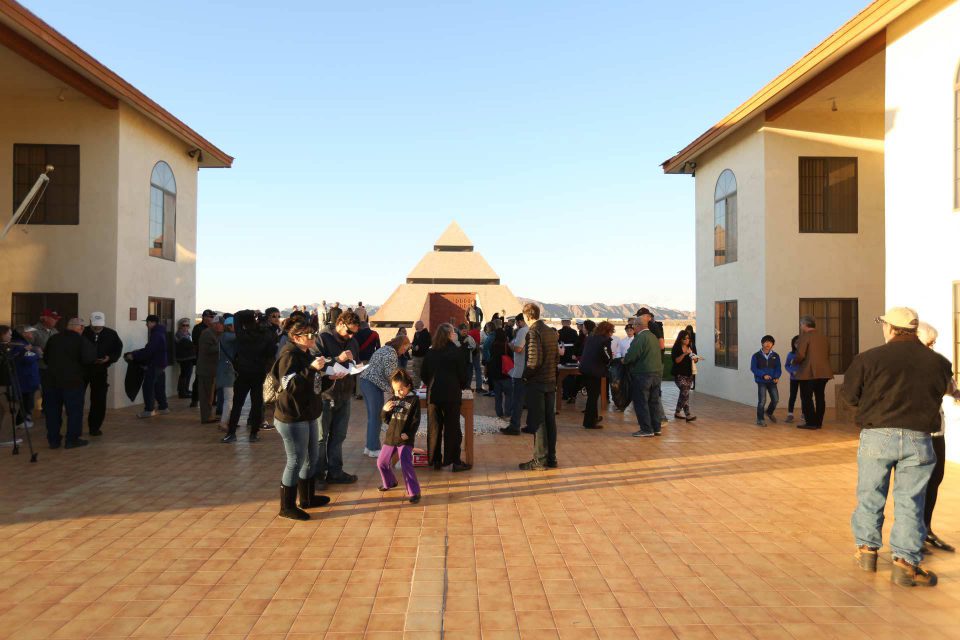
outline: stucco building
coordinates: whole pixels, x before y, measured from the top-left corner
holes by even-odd
[[[936,348],[957,366],[960,345],[960,263],[954,254],[960,241],[960,3],[956,0],[877,0],[663,165],[665,173],[695,175],[698,345],[702,361],[697,390],[750,404],[757,402],[748,361],[765,332],[776,336],[781,354],[787,353],[801,314],[812,313],[831,342],[838,383],[852,356],[883,341],[874,319],[889,305],[909,305],[941,332]],[[780,391],[784,401],[789,383],[783,378]]]
[[[108,325],[117,329],[128,350],[145,344],[144,317],[156,312],[172,330],[175,317],[195,317],[196,234],[198,168],[231,166],[233,159],[15,1],[0,0],[0,204],[0,227],[6,223],[46,165],[55,165],[46,191],[29,217],[25,216],[0,243],[0,322],[21,326],[36,323],[41,309],[51,307],[66,317],[104,311]],[[120,385],[113,383],[109,400],[112,406],[127,404]],[[112,376],[122,375],[121,367],[113,367]],[[168,373],[170,385],[175,384],[175,371]]]
[[[411,327],[419,319],[432,331],[441,323],[450,321],[463,322],[465,310],[477,300],[487,320],[497,313],[518,314],[522,306],[510,289],[501,283],[498,275],[480,253],[475,252],[472,242],[456,222],[452,222],[435,243],[432,251],[427,253],[408,275],[405,283],[399,286],[371,319],[372,327]]]

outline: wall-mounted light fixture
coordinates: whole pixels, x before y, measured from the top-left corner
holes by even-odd
[[[199,148],[195,148],[187,151],[187,155],[191,158],[196,158],[198,162],[203,162],[203,156],[202,152]]]

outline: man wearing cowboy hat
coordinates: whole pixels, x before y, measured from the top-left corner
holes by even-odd
[[[852,527],[857,546],[855,559],[862,570],[876,572],[878,551],[881,546],[885,507],[892,471],[897,470],[893,491],[896,517],[890,536],[893,563],[891,581],[902,586],[934,586],[937,582],[936,574],[920,568],[921,552],[927,532],[924,522],[924,498],[936,459],[930,435],[940,429],[940,406],[952,374],[951,364],[947,359],[921,343],[917,334],[919,319],[913,308],[895,307],[876,320],[882,325],[885,344],[855,356],[845,374],[841,395],[851,405],[857,407],[856,421],[861,429],[857,458],[858,464],[857,505],[852,517]]]

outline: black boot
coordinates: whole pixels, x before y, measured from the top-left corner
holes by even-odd
[[[285,518],[299,520],[310,520],[309,514],[296,507],[297,487],[289,487],[285,485],[281,485],[280,502],[280,511],[278,515]]]
[[[299,508],[304,509],[324,506],[330,502],[330,497],[323,495],[319,495],[315,493],[315,478],[305,479],[298,479]]]

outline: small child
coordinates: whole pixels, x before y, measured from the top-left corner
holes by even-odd
[[[420,502],[420,489],[413,465],[413,454],[414,442],[420,423],[420,407],[418,395],[412,393],[413,383],[406,369],[398,368],[390,375],[390,382],[394,395],[383,407],[380,420],[387,425],[377,463],[381,476],[382,484],[379,490],[384,491],[394,488],[398,484],[391,465],[392,455],[397,452],[401,463],[401,467],[410,503]]]
[[[776,340],[771,335],[765,335],[761,340],[761,350],[755,353],[751,359],[751,369],[758,387],[757,426],[765,427],[764,412],[771,422],[777,422],[774,414],[779,398],[777,383],[782,373],[780,358],[778,354],[772,350]],[[764,407],[768,393],[771,401],[764,411]]]
[[[800,365],[795,362],[797,353],[797,347],[800,336],[794,336],[791,341],[791,350],[786,359],[784,367],[790,376],[790,387],[788,405],[788,412],[786,422],[790,423],[794,421],[794,411],[799,389],[799,381],[795,379],[795,375],[799,371]]]

